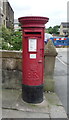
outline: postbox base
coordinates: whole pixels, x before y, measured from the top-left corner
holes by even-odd
[[[43,85],[37,86],[32,86],[22,85],[22,98],[25,102],[30,103],[41,103],[43,100]]]

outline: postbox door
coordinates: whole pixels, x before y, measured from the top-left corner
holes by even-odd
[[[35,85],[39,85],[43,84],[43,71],[44,61],[43,63],[44,59],[44,45],[43,38],[41,37],[37,37],[39,36],[35,37],[34,34],[31,38],[30,35],[28,38],[27,36],[23,42],[23,58],[24,56],[23,63],[23,84],[28,85],[34,86]]]

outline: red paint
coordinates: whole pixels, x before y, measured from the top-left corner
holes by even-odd
[[[61,40],[61,38],[58,39]]]
[[[22,28],[23,34],[23,66],[22,64],[23,70],[23,79],[22,84],[31,86],[35,86],[43,84],[43,77],[44,71],[43,73],[44,63],[44,33],[45,23],[49,22],[48,21],[48,18],[44,17],[35,17],[37,16],[31,17],[31,16],[29,17],[25,17],[19,18],[19,22],[21,23],[23,30]],[[34,41],[36,38],[36,51],[32,52],[33,51],[29,51],[29,39],[33,39]],[[35,55],[35,58],[31,58],[32,54],[35,54],[34,57]]]
[[[56,40],[56,38],[53,39]]]
[[[66,40],[66,38],[63,39]]]

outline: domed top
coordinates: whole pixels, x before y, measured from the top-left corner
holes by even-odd
[[[26,27],[28,24],[29,27],[33,26],[32,27],[41,25],[41,23],[44,27],[44,23],[45,25],[48,21],[50,19],[46,17],[34,16],[28,16],[24,17],[21,17],[18,19],[22,26]]]

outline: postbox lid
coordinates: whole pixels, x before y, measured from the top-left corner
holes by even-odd
[[[43,25],[43,27],[45,23],[46,24],[48,22],[49,18],[47,17],[35,16],[25,16],[27,17],[22,17],[18,18],[19,21],[24,28],[25,25],[25,28],[28,24],[29,27],[33,26],[31,27],[37,26],[41,25],[39,26]]]

